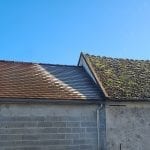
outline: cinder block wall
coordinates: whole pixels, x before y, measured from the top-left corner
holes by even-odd
[[[0,107],[0,150],[97,150],[97,138],[96,117],[96,113],[97,105],[55,105],[47,104],[43,105],[37,104],[1,104]]]
[[[106,124],[107,150],[150,150],[150,104],[148,103],[137,103],[133,102],[135,103],[123,103],[121,106],[120,103],[111,106],[109,105],[106,106]]]

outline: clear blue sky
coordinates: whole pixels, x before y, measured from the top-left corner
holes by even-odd
[[[96,55],[127,58],[140,59],[150,59],[150,0],[0,0],[0,59],[7,60],[29,61],[59,64],[77,64],[78,58],[81,51]]]

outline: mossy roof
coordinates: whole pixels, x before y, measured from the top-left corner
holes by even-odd
[[[150,60],[141,60],[121,59],[113,58],[96,56],[85,54],[85,56],[88,61],[91,65],[98,78],[99,81],[105,90],[108,96],[109,97],[122,99],[120,98],[131,99],[145,99],[150,98]]]

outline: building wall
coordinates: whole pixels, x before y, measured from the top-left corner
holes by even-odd
[[[149,150],[150,148],[150,104],[148,103],[136,103],[132,102],[134,103],[127,103],[120,105],[120,103],[114,105],[117,105],[115,106],[108,104],[106,107],[106,133],[107,141],[106,146],[107,144],[107,150]]]
[[[0,104],[0,150],[97,150],[97,127],[96,129],[97,121],[97,115],[96,111],[99,107],[96,105],[69,105],[39,104]],[[99,138],[100,150],[143,150],[149,150],[150,128],[150,107],[149,103],[118,103],[112,104],[108,103],[104,108],[100,109],[99,119],[100,119],[99,129],[100,133]]]
[[[96,117],[96,113],[97,105],[56,105],[48,104],[44,105],[40,104],[1,104],[0,107],[0,150],[97,150],[97,138]]]

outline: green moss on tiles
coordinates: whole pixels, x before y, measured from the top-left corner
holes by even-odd
[[[104,57],[89,55],[85,54],[86,57],[90,62],[100,81],[104,87],[106,91],[110,97],[121,98],[150,98],[150,62],[148,59],[147,61],[139,60],[120,59]]]

